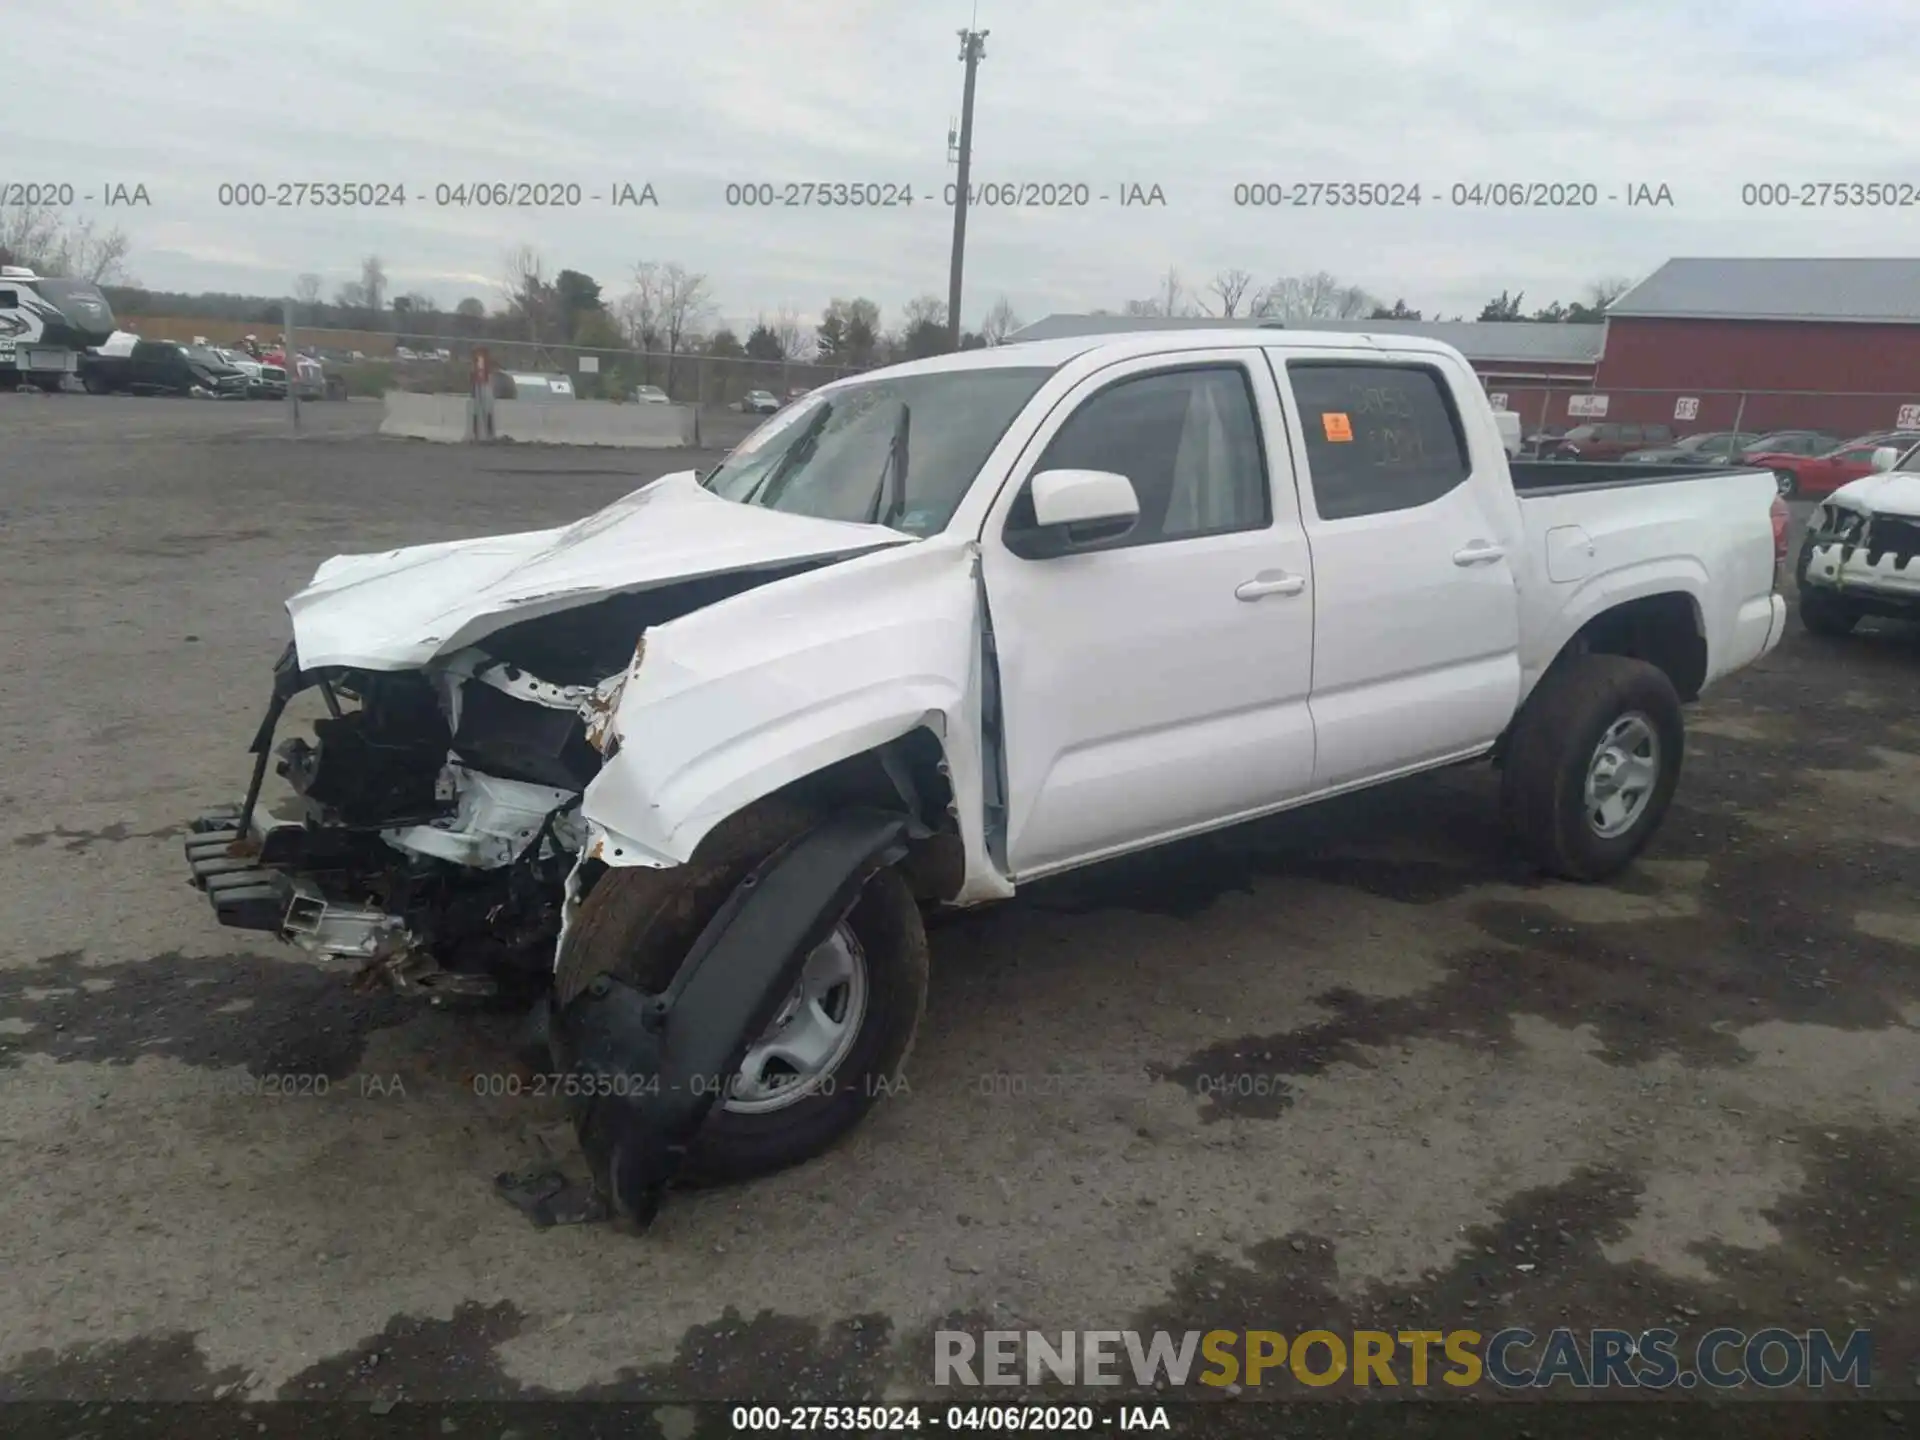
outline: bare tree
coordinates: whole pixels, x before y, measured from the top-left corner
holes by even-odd
[[[630,345],[643,355],[650,355],[660,341],[660,291],[659,266],[654,262],[640,262],[634,267],[630,290],[620,297],[614,307],[616,316]]]
[[[544,343],[552,326],[557,308],[551,282],[545,275],[543,258],[531,245],[523,244],[509,251],[503,260],[502,277],[497,284],[502,293],[507,313],[520,320],[526,331],[526,338],[535,343]]]
[[[777,313],[769,328],[779,342],[783,354],[789,362],[806,360],[812,356],[814,348],[813,334],[793,308],[783,306]]]
[[[1210,283],[1209,290],[1218,300],[1220,317],[1229,319],[1236,318],[1244,301],[1248,300],[1254,277],[1245,269],[1235,268],[1218,273]]]
[[[1626,277],[1611,276],[1598,279],[1589,285],[1587,292],[1590,308],[1599,311],[1603,311],[1633,287],[1633,282]]]
[[[922,325],[931,325],[944,328],[947,324],[947,306],[945,300],[933,294],[925,294],[909,300],[903,306],[901,312],[901,328],[903,335]]]
[[[1185,287],[1175,267],[1170,266],[1162,279],[1159,297],[1160,313],[1166,316],[1173,317],[1192,314],[1194,309],[1188,300]]]
[[[704,328],[713,321],[716,311],[706,275],[690,271],[679,262],[638,261],[633,268],[631,289],[615,303],[614,311],[630,343],[646,357],[663,350],[667,358],[667,384],[671,387],[676,357],[692,349]]]
[[[322,292],[322,278],[318,273],[305,272],[296,277],[293,289],[293,297],[300,305],[309,307],[318,303]]]
[[[367,308],[378,311],[382,309],[387,292],[388,282],[383,263],[378,255],[367,255],[361,263],[360,289]]]
[[[59,210],[44,206],[0,207],[0,262],[28,267],[43,275],[82,279],[98,284],[127,283],[124,261],[131,245],[125,232],[118,229],[100,232],[90,219],[67,221]]]
[[[1006,343],[1010,336],[1018,331],[1022,324],[1005,295],[997,299],[984,318],[980,332],[990,347]]]
[[[1124,303],[1121,313],[1128,316],[1149,317],[1181,317],[1194,315],[1196,310],[1175,267],[1169,267],[1161,279],[1155,294],[1145,299],[1130,300]]]
[[[1261,318],[1278,319],[1290,324],[1313,319],[1353,319],[1365,317],[1379,303],[1360,287],[1344,284],[1327,271],[1307,275],[1278,278],[1254,297],[1250,313]]]
[[[717,309],[705,274],[689,271],[678,262],[669,262],[659,268],[660,322],[667,353],[669,387],[672,380],[676,356],[687,350],[713,318]]]
[[[130,281],[123,263],[131,245],[128,236],[118,228],[96,234],[91,220],[80,220],[69,231],[67,251],[62,257],[67,275],[83,278],[97,284]]]

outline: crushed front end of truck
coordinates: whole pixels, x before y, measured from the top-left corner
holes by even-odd
[[[361,983],[384,983],[405,994],[478,997],[538,993],[550,968],[562,890],[583,833],[578,813],[582,792],[601,762],[584,737],[584,699],[594,688],[548,684],[479,651],[464,652],[423,671],[380,672],[338,666],[304,670],[290,644],[275,666],[270,702],[250,746],[253,770],[240,803],[197,819],[185,843],[190,875],[223,925],[271,933],[322,960],[356,964]],[[313,737],[279,735],[289,702],[312,690],[322,695],[327,713],[312,722]]]
[[[1796,567],[1802,620],[1816,634],[1839,635],[1849,632],[1862,618],[1920,619],[1920,476],[1885,472],[1844,486],[1816,508],[1809,522]]]
[[[970,727],[948,721],[978,713],[975,554],[968,544],[918,541],[880,527],[760,511],[711,496],[687,476],[662,479],[572,527],[329,560],[287,605],[295,634],[276,662],[238,801],[194,820],[184,846],[190,876],[224,926],[266,933],[347,970],[353,983],[427,998],[526,1005],[539,1063],[571,1077],[574,1118],[607,1211],[645,1223],[714,1109],[762,1116],[792,1101],[833,1098],[831,1065],[868,1064],[867,1088],[903,1056],[924,999],[924,946],[913,898],[1002,890],[998,875],[968,873],[979,821],[979,757]],[[617,912],[636,887],[680,928],[648,923],[646,954],[580,918]],[[795,1127],[796,1141],[731,1159],[737,1173],[763,1173],[826,1141],[855,1116]],[[845,1032],[852,1049],[820,1052],[821,1074],[785,1062],[810,1019]],[[752,1098],[691,1092],[677,1079],[693,1056],[699,1082],[724,1074],[757,1087]],[[752,842],[723,858],[702,839],[719,829]],[[906,877],[909,848],[934,879]]]

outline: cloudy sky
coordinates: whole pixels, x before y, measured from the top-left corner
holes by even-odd
[[[128,231],[132,274],[152,288],[284,293],[301,271],[322,273],[329,294],[377,252],[397,289],[496,301],[505,252],[522,243],[619,291],[637,260],[676,261],[708,275],[722,317],[741,323],[784,306],[812,314],[832,295],[869,295],[890,318],[910,296],[945,292],[952,216],[940,202],[963,76],[956,30],[973,20],[990,31],[978,84],[974,180],[1086,184],[1085,208],[970,212],[965,314],[970,323],[1002,294],[1024,319],[1149,296],[1170,265],[1197,289],[1234,266],[1264,279],[1321,270],[1429,313],[1472,312],[1501,288],[1572,300],[1599,276],[1639,277],[1672,255],[1900,255],[1920,251],[1920,210],[1743,206],[1742,183],[1885,180],[1920,193],[1920,126],[1913,117],[1915,0],[1162,0],[866,0],[434,0],[92,0],[14,8],[8,23],[9,99],[0,109],[0,181],[74,184],[77,212]],[[1233,203],[1236,183],[1418,183],[1423,204],[1396,209],[1249,209]],[[806,181],[906,184],[916,203],[888,210],[728,207],[727,184]],[[221,184],[397,183],[405,207],[370,210],[222,206]],[[1597,208],[1520,211],[1449,204],[1453,185],[1538,181],[1596,185]],[[494,181],[579,184],[579,206],[507,211],[435,204],[440,187]],[[111,211],[81,199],[116,183],[145,185],[151,205]],[[658,205],[617,209],[603,200],[619,184],[652,185]],[[1629,186],[1670,187],[1671,206],[1628,207]],[[1161,189],[1164,205],[1119,206],[1128,185]]]

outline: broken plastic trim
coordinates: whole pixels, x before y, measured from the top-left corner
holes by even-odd
[[[852,907],[872,873],[904,855],[908,817],[888,811],[857,809],[840,813],[782,848],[743,879],[703,930],[665,991],[648,995],[613,975],[602,974],[549,1021],[557,1068],[579,1078],[575,1114],[581,1143],[598,1184],[616,1211],[643,1229],[650,1225],[698,1130],[741,1064],[750,1042],[768,1025],[801,973],[807,958]]]
[[[271,699],[266,713],[249,748],[255,759],[247,790],[235,827],[242,840],[247,838],[272,751],[272,741],[280,718],[290,699],[320,679],[301,670],[295,643],[290,640],[275,663]]]

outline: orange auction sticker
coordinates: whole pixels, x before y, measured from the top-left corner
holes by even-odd
[[[1351,442],[1354,436],[1349,416],[1342,412],[1324,412],[1321,418],[1326,439],[1330,442]]]

